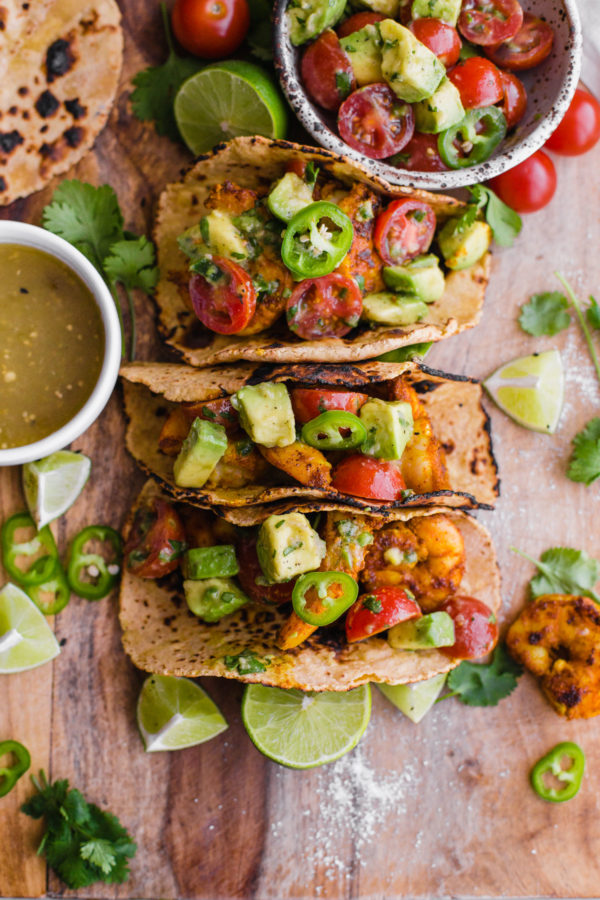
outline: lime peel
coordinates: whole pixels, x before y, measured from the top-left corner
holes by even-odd
[[[524,427],[543,433],[552,434],[557,428],[564,400],[564,374],[560,354],[556,349],[511,360],[499,368],[483,382],[485,388],[499,407],[516,422]]]
[[[71,507],[80,494],[88,480],[91,469],[91,460],[82,453],[64,450],[60,450],[40,460],[25,464],[22,471],[23,489],[28,508],[38,530],[64,513]]]

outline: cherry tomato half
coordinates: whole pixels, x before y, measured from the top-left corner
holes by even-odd
[[[206,327],[219,334],[231,334],[239,332],[251,321],[256,308],[256,293],[251,277],[236,263],[223,257],[213,256],[214,271],[209,278],[199,274],[192,274],[189,284],[190,295],[195,314]]]
[[[475,56],[467,59],[457,65],[449,72],[448,77],[459,91],[462,103],[465,109],[473,109],[491,106],[502,100],[504,94],[503,85],[500,73],[497,67],[487,59]]]
[[[338,126],[341,137],[352,148],[373,159],[382,159],[402,150],[414,133],[414,114],[411,106],[398,98],[387,84],[374,83],[354,91],[342,104],[338,113]]]
[[[399,265],[405,261],[426,253],[430,246],[434,235],[436,224],[436,217],[432,208],[426,203],[410,200],[394,200],[377,218],[374,237],[376,247],[385,264],[390,266]]]
[[[398,587],[380,587],[367,594],[362,594],[348,610],[345,626],[348,643],[359,641],[381,632],[403,621],[420,617],[422,612],[415,600],[410,598],[404,590]]]
[[[340,37],[345,37],[359,30],[368,25],[384,20],[385,16],[379,13],[368,11],[364,11],[355,14],[350,17],[338,27],[337,32]]]
[[[467,659],[476,659],[484,656],[494,648],[498,639],[498,628],[494,614],[483,602],[471,597],[457,595],[450,598],[439,608],[449,614],[453,620],[455,631],[455,642],[452,646],[439,648],[442,652],[451,657]]]
[[[400,499],[406,485],[398,468],[391,462],[377,459],[361,454],[354,454],[344,458],[334,469],[332,475],[332,485],[338,492],[368,499],[391,501]]]
[[[221,425],[229,432],[233,432],[239,428],[239,416],[237,411],[233,406],[229,397],[225,397],[207,401],[195,401],[183,403],[179,407],[184,413],[191,424],[196,417]]]
[[[494,63],[500,67],[515,71],[519,71],[531,68],[537,65],[547,58],[552,49],[554,34],[552,27],[545,21],[525,12],[522,26],[518,33],[506,43],[502,43],[494,47],[486,47],[485,52]]]
[[[301,424],[307,423],[326,411],[337,410],[348,411],[357,416],[360,407],[369,399],[368,395],[356,392],[351,392],[344,389],[334,388],[321,389],[317,388],[292,388],[290,393],[293,410],[296,420]]]
[[[139,577],[157,579],[177,569],[186,538],[183,523],[172,505],[162,498],[155,497],[150,505],[141,508],[136,513],[130,534],[124,549],[124,558],[127,569],[133,574]]]
[[[255,538],[244,537],[238,542],[236,547],[239,566],[238,580],[243,591],[255,602],[273,605],[279,605],[291,601],[295,579],[288,582],[269,585],[263,583],[265,579],[257,555]]]
[[[301,78],[308,94],[318,104],[328,110],[337,110],[342,102],[356,87],[356,81],[349,58],[342,48],[335,32],[329,28],[321,34],[315,42],[310,45],[304,53],[301,63]]]
[[[548,149],[561,155],[574,156],[585,153],[595,145],[600,138],[600,103],[588,92],[578,88],[564,117],[545,145]]]
[[[523,23],[523,11],[518,0],[463,0],[462,8],[458,22],[458,28],[463,36],[472,43],[483,46],[494,46],[515,36]]]
[[[458,33],[455,28],[439,19],[431,18],[422,18],[411,21],[409,27],[418,40],[430,49],[447,68],[454,65],[459,59],[461,47],[461,43]]]
[[[527,96],[525,88],[522,82],[517,76],[510,72],[499,70],[503,88],[503,98],[499,105],[506,119],[508,130],[516,125],[523,117],[525,113],[527,104]]]
[[[307,340],[316,340],[327,337],[342,337],[358,324],[362,310],[362,295],[354,280],[334,272],[328,275],[301,281],[294,290],[287,303],[287,318],[288,326],[295,334]]]
[[[411,140],[400,153],[395,155],[392,161],[398,167],[413,171],[447,171],[448,168],[440,157],[438,147],[438,135],[415,132]]]
[[[532,156],[513,168],[491,180],[489,185],[505,203],[520,213],[530,213],[538,211],[547,205],[555,194],[557,179],[553,161],[542,151],[537,151]]]
[[[179,43],[191,54],[205,58],[224,58],[234,53],[244,40],[250,24],[250,15],[247,0],[175,0],[171,18],[173,31]]]

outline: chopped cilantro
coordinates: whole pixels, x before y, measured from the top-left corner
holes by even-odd
[[[303,546],[303,541],[298,541],[286,547],[283,551],[283,557],[286,557],[292,553],[299,549]]]
[[[246,649],[235,655],[225,655],[224,660],[225,666],[231,670],[237,670],[238,674],[242,675],[260,673],[266,671],[269,659],[262,660],[253,650]]]
[[[382,602],[373,595],[367,595],[363,600],[362,606],[375,614],[382,612]]]

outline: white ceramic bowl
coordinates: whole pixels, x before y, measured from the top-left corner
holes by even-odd
[[[519,0],[524,10],[546,20],[554,28],[555,38],[552,53],[540,66],[519,74],[529,94],[526,116],[488,161],[474,166],[446,172],[415,172],[396,168],[383,161],[372,160],[348,146],[337,133],[335,115],[324,110],[309,99],[299,78],[299,61],[306,44],[297,49],[291,45],[285,10],[290,0],[276,0],[274,8],[274,42],[275,64],[282,87],[292,108],[302,124],[318,143],[330,150],[360,162],[372,173],[391,183],[420,188],[443,190],[455,189],[490,179],[513,167],[540,149],[558,125],[568,108],[579,79],[582,50],[581,26],[575,0]]]
[[[39,459],[65,447],[78,437],[97,419],[111,396],[118,374],[121,358],[121,330],[115,303],[109,290],[99,273],[83,254],[63,239],[40,227],[12,220],[0,220],[0,242],[36,248],[53,256],[64,263],[81,279],[91,292],[99,309],[105,333],[105,344],[102,368],[94,389],[84,405],[69,422],[45,438],[24,446],[0,450],[0,466],[12,466]]]

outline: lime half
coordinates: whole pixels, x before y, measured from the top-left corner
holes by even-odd
[[[252,741],[261,752],[276,762],[289,767],[301,769],[314,767],[336,760],[354,748],[366,730],[371,713],[371,696],[369,684],[344,692],[303,692],[299,690],[286,690],[252,683],[246,687],[242,702],[242,719]]]
[[[558,425],[564,398],[564,374],[560,355],[557,350],[551,350],[513,360],[496,370],[483,384],[498,406],[519,424],[532,430],[550,434],[554,433]]]
[[[34,668],[48,662],[61,652],[55,636],[43,615],[29,597],[19,588],[8,582],[0,592],[0,674],[12,673]]]
[[[22,471],[23,488],[26,501],[31,515],[39,530],[47,524],[64,513],[74,503],[88,480],[91,469],[91,460],[81,453],[62,450],[40,460],[25,464]]]
[[[181,135],[191,152],[197,155],[208,151],[218,143],[242,135],[260,135],[270,138],[280,138],[285,136],[287,121],[286,107],[275,84],[264,70],[254,64],[237,60],[232,60],[208,66],[193,75],[182,84],[174,100],[174,114]]]
[[[216,705],[201,687],[189,679],[162,675],[151,675],[144,683],[137,703],[137,721],[146,751],[177,750],[203,743],[218,735],[228,727],[227,723]]]

